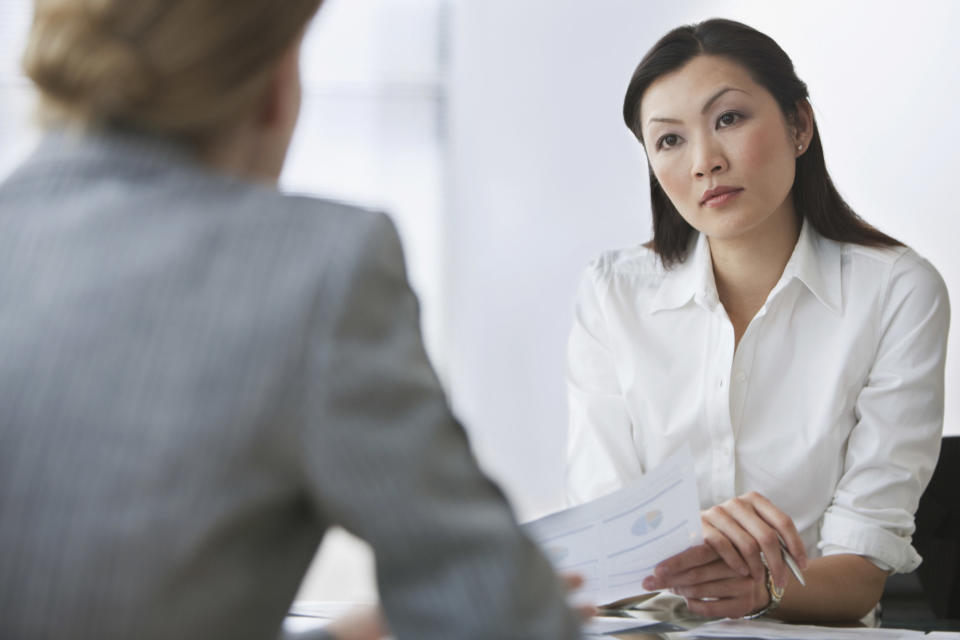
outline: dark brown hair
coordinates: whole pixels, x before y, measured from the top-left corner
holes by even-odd
[[[625,123],[643,144],[640,122],[640,104],[646,89],[660,76],[679,69],[696,56],[703,55],[721,56],[743,66],[755,81],[772,94],[789,123],[798,117],[798,102],[808,98],[807,85],[798,78],[790,58],[772,38],[742,23],[724,19],[712,19],[697,24],[679,27],[666,34],[647,53],[636,68],[626,92],[623,109]],[[901,243],[873,227],[859,217],[843,199],[833,184],[826,167],[818,129],[814,119],[812,139],[806,152],[797,158],[795,179],[791,192],[796,213],[825,238],[868,246],[897,246]],[[666,267],[684,260],[694,229],[681,217],[650,169],[649,174],[654,237],[650,244]]]

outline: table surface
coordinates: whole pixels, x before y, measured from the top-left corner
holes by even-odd
[[[320,619],[295,616],[288,616],[285,628],[286,637],[292,640],[309,640],[316,630],[322,627],[325,621]],[[951,631],[960,632],[960,621],[954,620],[924,620],[915,621],[903,620],[897,620],[896,628],[930,631]],[[637,633],[625,633],[610,635],[603,637],[619,640],[670,640],[676,633],[664,632],[656,632],[651,630]],[[676,622],[685,627],[697,626],[698,621],[685,621],[681,620]],[[880,625],[884,628],[888,625]]]

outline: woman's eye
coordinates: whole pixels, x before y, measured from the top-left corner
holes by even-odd
[[[717,128],[723,127],[727,127],[731,126],[737,123],[741,118],[742,120],[742,115],[736,112],[725,112],[718,117],[717,124]]]
[[[658,149],[668,148],[676,146],[679,142],[679,136],[675,134],[666,134],[659,139],[657,145]]]

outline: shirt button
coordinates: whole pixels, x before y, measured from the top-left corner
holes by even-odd
[[[746,373],[742,371],[741,371],[736,374],[735,378],[737,382],[741,382],[741,383],[745,381],[747,377]]]

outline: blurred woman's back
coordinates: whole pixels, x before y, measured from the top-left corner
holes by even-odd
[[[397,232],[383,215],[333,203],[283,195],[274,188],[299,109],[298,40],[320,0],[199,0],[39,0],[25,66],[40,90],[50,132],[33,156],[0,186],[0,588],[0,638],[273,638],[326,527],[338,523],[371,542],[377,555],[382,602],[396,636],[421,638],[576,637],[576,627],[546,561],[520,533],[499,490],[480,473],[422,349],[415,298],[407,284]]]

